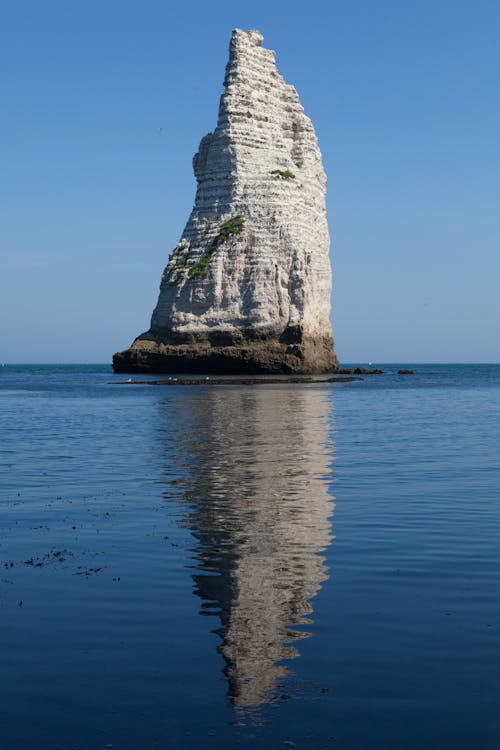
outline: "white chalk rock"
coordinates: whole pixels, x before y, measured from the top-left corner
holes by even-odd
[[[275,53],[262,47],[263,36],[257,31],[237,31],[233,31],[216,129],[202,139],[193,163],[197,184],[195,204],[180,241],[172,253],[163,275],[158,302],[152,317],[150,331],[138,337],[130,349],[113,357],[116,371],[297,372],[327,372],[337,367],[330,321],[331,274],[325,200],[326,178],[313,125],[304,112],[294,87],[286,84],[276,68]]]

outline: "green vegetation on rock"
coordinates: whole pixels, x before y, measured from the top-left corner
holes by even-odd
[[[295,179],[295,174],[293,173],[289,170],[282,170],[276,169],[271,171],[271,173],[276,179],[280,179],[287,180]]]
[[[222,224],[217,235],[214,238],[211,243],[209,252],[215,252],[219,244],[220,244],[227,240],[230,236],[239,234],[243,231],[245,220],[243,216],[239,215],[234,218],[227,221]]]
[[[172,252],[172,257],[176,258],[184,254],[188,251],[188,246],[186,245],[182,242],[180,242],[174,249]]]
[[[188,266],[188,278],[191,279],[201,276],[205,276],[208,272],[209,263],[210,261],[211,255],[206,254],[198,261]]]
[[[173,256],[175,263],[172,269],[171,282],[174,283],[179,280],[179,272],[186,271],[189,279],[193,279],[199,277],[207,275],[211,258],[214,254],[219,246],[226,241],[232,236],[240,234],[244,230],[245,218],[240,215],[228,220],[221,225],[218,232],[211,242],[208,248],[200,259],[194,263],[190,263],[183,251],[187,252],[187,247],[179,244],[174,251]]]
[[[173,283],[177,282],[180,272],[188,268],[187,255],[189,247],[182,242],[176,246],[172,252],[170,270],[171,270],[169,282]]]

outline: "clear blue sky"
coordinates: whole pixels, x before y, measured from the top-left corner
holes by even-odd
[[[104,362],[149,326],[163,268],[191,210],[196,187],[190,162],[201,137],[215,126],[230,33],[234,27],[261,29],[265,46],[276,50],[280,72],[297,87],[303,104],[316,127],[328,177],[328,201],[334,278],[333,319],[337,353],[342,361],[500,361],[500,288],[499,217],[500,136],[499,55],[500,3],[496,0],[373,0],[318,2],[198,2],[87,0],[2,2],[0,52],[2,114],[0,120],[0,362]]]

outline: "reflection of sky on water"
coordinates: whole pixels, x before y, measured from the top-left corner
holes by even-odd
[[[332,470],[331,401],[325,392],[317,388],[259,387],[190,390],[180,404],[173,422],[176,426],[176,452],[182,464],[170,482],[182,507],[182,525],[188,528],[196,539],[194,572],[195,593],[202,599],[201,614],[219,617],[220,651],[226,663],[224,669],[232,701],[238,709],[251,710],[273,699],[280,680],[289,673],[284,662],[298,656],[297,641],[310,635],[303,629],[293,627],[310,623],[311,601],[328,575],[324,557],[320,554],[331,541],[330,517],[334,507],[329,490]],[[168,401],[169,414],[177,410],[175,401]]]

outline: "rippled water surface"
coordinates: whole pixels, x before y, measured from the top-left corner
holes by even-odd
[[[185,748],[335,748],[351,750],[499,748],[500,737],[500,366],[420,365],[413,376],[398,376],[394,365],[385,374],[346,384],[181,386],[111,385],[128,378],[112,375],[108,367],[0,367],[1,476],[0,529],[0,734],[5,750]]]

